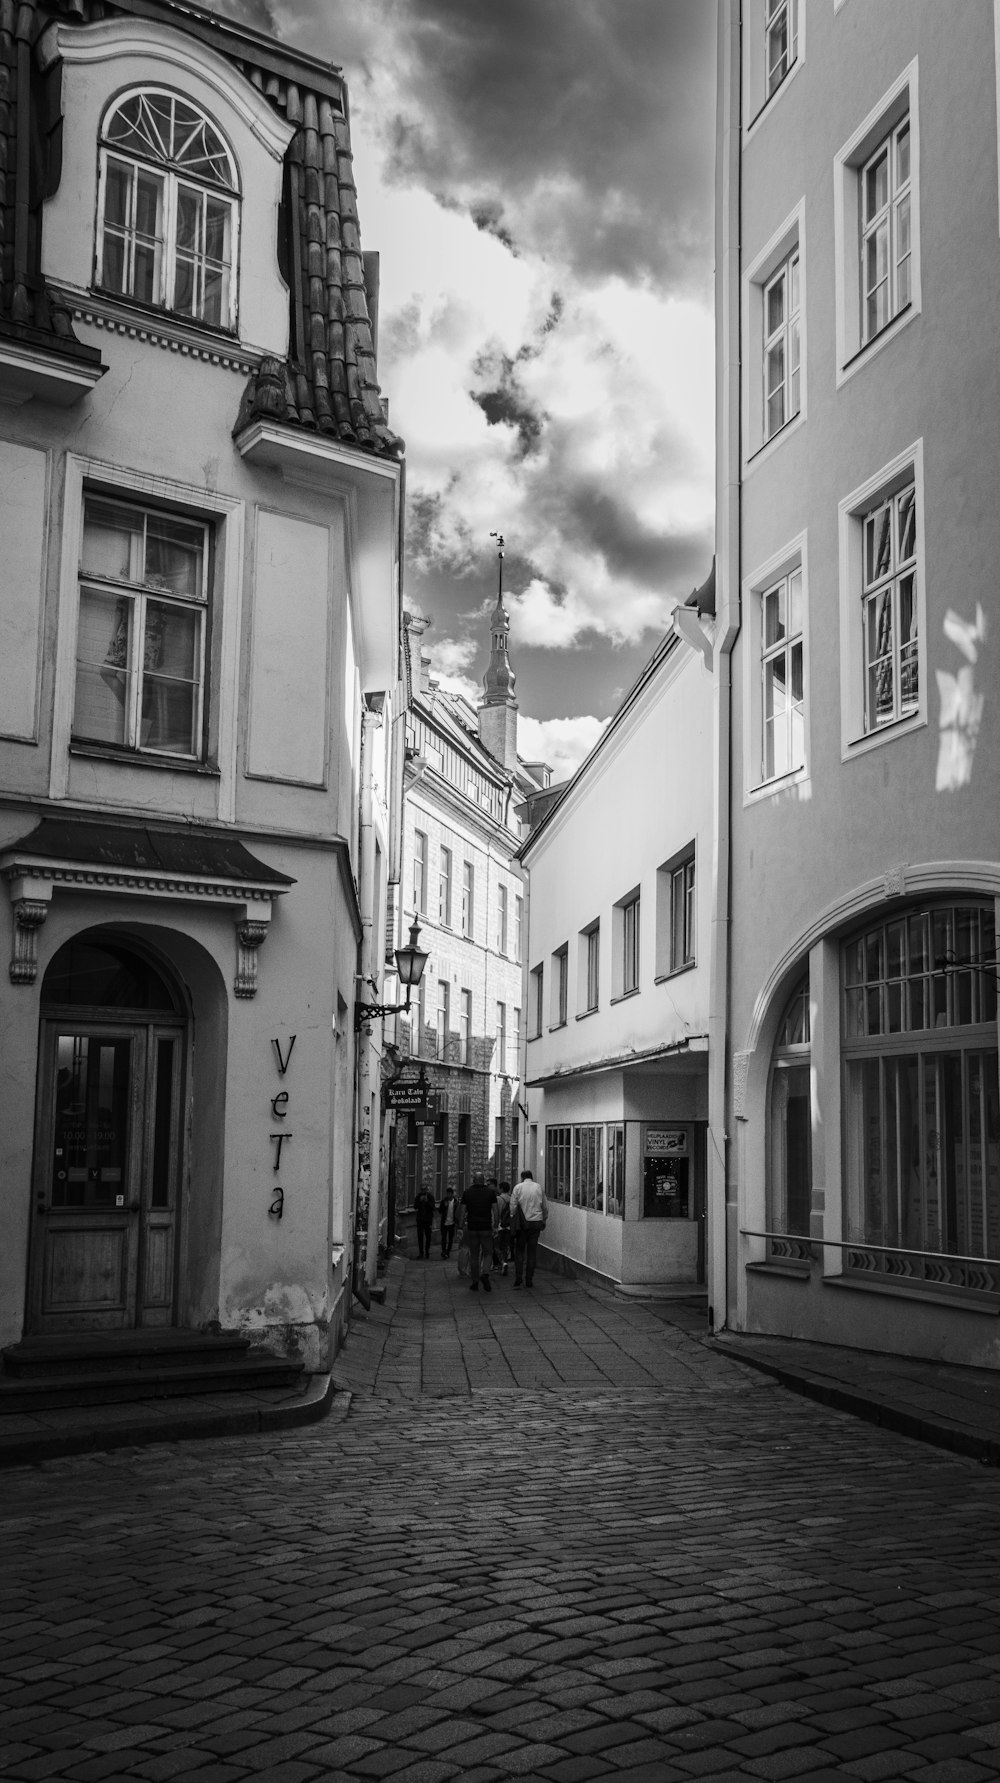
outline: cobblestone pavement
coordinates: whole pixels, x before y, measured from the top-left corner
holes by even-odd
[[[922,1783],[967,1783],[1000,1775],[1000,1474],[813,1404],[705,1346],[693,1308],[623,1302],[588,1287],[541,1275],[530,1295],[499,1279],[491,1296],[470,1294],[448,1265],[394,1264],[387,1304],[356,1324],[337,1371],[353,1395],[347,1415],[288,1433],[118,1451],[12,1471],[1,1479],[4,1548],[0,1667],[4,1779],[182,1779],[226,1783],[392,1778],[394,1783],[503,1778],[692,1780],[915,1777]]]

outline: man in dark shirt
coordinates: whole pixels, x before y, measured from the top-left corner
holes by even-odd
[[[497,1195],[495,1187],[487,1185],[482,1174],[473,1175],[472,1184],[464,1190],[461,1199],[461,1214],[468,1241],[470,1264],[470,1289],[477,1292],[481,1278],[485,1291],[491,1291],[489,1272],[492,1256],[492,1237],[497,1217]]]
[[[433,1194],[422,1186],[415,1199],[416,1227],[418,1246],[418,1256],[425,1259],[429,1257],[436,1206]]]

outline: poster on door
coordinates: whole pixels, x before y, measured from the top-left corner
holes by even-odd
[[[645,1218],[689,1218],[691,1194],[689,1129],[685,1127],[646,1128],[644,1143],[643,1172],[643,1210]]]

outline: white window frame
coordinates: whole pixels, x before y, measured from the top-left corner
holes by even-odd
[[[463,869],[461,924],[462,935],[466,938],[472,938],[474,930],[475,880],[474,863],[464,859]]]
[[[238,167],[232,148],[214,117],[198,102],[182,92],[150,83],[141,83],[118,95],[102,117],[99,145],[99,171],[94,276],[96,287],[148,310],[153,309],[182,318],[191,325],[235,333],[237,328],[240,245],[241,198]],[[225,185],[199,179],[184,170],[184,163],[142,155],[105,139],[108,124],[124,105],[142,93],[180,101],[200,115],[216,134],[229,160],[230,182]],[[112,161],[132,170],[130,214],[134,217],[135,178],[143,170],[161,182],[160,250],[157,257],[154,296],[148,300],[104,283],[104,266],[108,164]],[[178,197],[182,188],[198,194],[203,201],[210,197],[229,208],[228,301],[225,313],[217,323],[176,307]],[[126,258],[132,260],[135,239],[127,225],[124,238]],[[193,256],[193,267],[201,264],[197,255]]]
[[[522,960],[523,924],[524,900],[522,895],[515,895],[514,948],[514,958],[516,963],[520,964]]]
[[[501,955],[506,956],[508,949],[508,887],[504,884],[499,882],[497,890],[497,931],[496,940],[497,950]]]
[[[80,608],[86,598],[106,607],[114,603],[117,625],[101,675],[106,674],[123,625],[125,629],[121,665],[115,669],[122,677],[119,694],[123,735],[121,741],[87,734],[80,713],[80,662],[78,658],[72,734],[74,743],[106,749],[128,759],[150,755],[166,764],[203,763],[206,753],[205,714],[213,527],[202,516],[179,516],[155,506],[110,496],[103,490],[84,491],[84,525],[81,537]],[[147,670],[146,660],[156,639],[155,624],[149,613],[150,605],[189,615],[195,624],[194,674],[190,683],[194,695],[192,723],[193,747],[173,750],[142,740],[147,676],[155,682],[155,674]],[[146,539],[150,521],[171,519],[201,533],[199,588],[180,597],[147,577]],[[83,569],[88,504],[113,506],[142,521],[141,530],[130,529],[128,574],[121,578]]]
[[[752,259],[742,277],[742,360],[741,395],[743,414],[743,468],[747,475],[782,445],[806,421],[808,409],[807,352],[807,296],[805,222],[805,202],[803,197]],[[798,256],[798,292],[799,408],[771,433],[766,430],[766,293],[780,273]]]
[[[505,1075],[507,1071],[507,1006],[505,1002],[498,1000],[496,1004],[496,1048],[494,1066],[494,1073],[498,1075]]]
[[[426,915],[427,903],[428,833],[415,826],[413,834],[413,881],[412,886],[414,911],[418,914]]]
[[[441,926],[451,928],[452,919],[453,872],[454,858],[453,849],[443,844],[439,848],[438,900],[438,919]]]
[[[807,5],[801,0],[788,0],[795,51],[785,74],[769,93],[768,88],[768,55],[767,32],[768,20],[780,9],[775,0],[744,0],[742,40],[743,48],[744,142],[763,125],[773,107],[788,90],[805,61]]]
[[[870,361],[872,356],[890,344],[921,313],[920,194],[920,142],[918,89],[918,58],[914,58],[834,157],[834,181],[836,381],[838,387]],[[892,317],[868,340],[863,325],[863,264],[861,184],[863,171],[886,138],[908,117],[909,121],[910,153],[909,201],[910,221],[910,298],[906,306]]]
[[[745,631],[743,706],[744,805],[775,795],[808,779],[810,756],[810,620],[807,534],[802,532],[752,572],[741,586]],[[782,775],[766,778],[764,774],[764,596],[784,579],[801,572],[803,681],[803,762]]]
[[[528,1039],[539,1039],[543,1031],[544,1009],[544,965],[540,963],[531,969],[529,976],[531,988],[531,1017],[533,1024],[533,1029]]]
[[[551,957],[551,987],[550,1028],[558,1028],[564,1026],[568,1018],[568,944],[564,943],[554,951]]]
[[[842,759],[846,761],[928,724],[927,626],[925,577],[923,439],[916,441],[839,503],[839,542]],[[915,599],[917,630],[918,696],[916,711],[871,730],[865,728],[864,571],[864,519],[880,502],[902,489],[909,481],[913,483],[916,501],[916,588]]]
[[[459,1040],[458,1063],[467,1066],[470,1062],[470,1040],[472,1028],[472,990],[462,987],[459,994]]]
[[[580,932],[578,942],[577,986],[578,1019],[598,1011],[600,995],[600,920],[596,919]]]
[[[194,519],[214,523],[214,558],[209,585],[207,670],[208,686],[205,761],[217,765],[219,776],[218,813],[221,820],[233,821],[236,816],[238,651],[242,625],[244,505],[241,499],[112,463],[70,453],[66,455],[58,627],[49,784],[49,797],[60,800],[69,796],[79,610],[79,568],[85,492],[136,501],[168,502]],[[146,770],[171,772],[171,759],[128,752],[120,758],[127,766],[142,763]],[[111,773],[120,771],[118,762],[108,758]]]
[[[613,982],[612,1001],[637,994],[641,987],[641,887],[637,886],[616,902],[613,908]],[[634,965],[634,981],[630,981],[630,975],[626,968]],[[629,938],[630,922],[634,925],[631,942]],[[632,910],[636,914],[630,919],[627,913]]]
[[[697,879],[696,852],[693,846],[670,870],[670,912],[671,934],[670,969],[672,974],[691,969],[697,961]]]
[[[439,1060],[446,1061],[450,1024],[450,981],[441,978],[437,983],[436,1036],[436,1056]]]

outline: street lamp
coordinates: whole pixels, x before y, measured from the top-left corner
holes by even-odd
[[[409,933],[408,945],[395,949],[396,968],[400,982],[406,989],[406,1002],[394,1005],[358,1002],[355,1006],[355,1027],[359,1028],[366,1023],[397,1013],[406,1013],[410,1010],[412,990],[419,985],[429,954],[418,946],[420,932],[418,919],[415,913]]]

